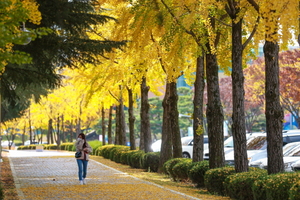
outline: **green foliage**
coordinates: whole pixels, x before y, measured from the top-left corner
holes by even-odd
[[[145,152],[141,150],[134,150],[129,153],[128,154],[128,160],[129,165],[133,168],[138,168],[143,169],[145,168],[144,164],[144,160]]]
[[[225,196],[225,193],[224,182],[227,177],[235,173],[235,171],[234,167],[221,167],[223,168],[219,168],[211,169],[206,172],[204,177],[205,181],[205,185],[207,189],[210,193],[214,193]]]
[[[191,167],[188,172],[188,176],[191,181],[196,184],[197,187],[204,187],[204,177],[207,170],[208,172],[209,168],[209,162],[206,160],[203,161],[191,163],[193,164],[189,167]]]
[[[60,150],[71,151],[72,151],[72,150],[74,147],[74,143],[62,143],[60,146]]]
[[[171,178],[175,179],[173,180],[180,181],[187,180],[188,178],[188,172],[192,163],[192,159],[186,158],[185,159],[178,163],[174,165],[171,175],[172,174],[175,176]]]
[[[252,187],[254,182],[261,176],[267,175],[267,171],[265,170],[260,169],[256,170],[248,171],[250,172],[237,173],[229,176],[225,179],[224,184],[226,195],[234,199],[245,200],[253,200],[253,194]]]
[[[121,163],[121,155],[126,152],[130,150],[130,147],[128,146],[121,146],[123,147],[115,148],[117,149],[113,152],[115,153],[114,157],[114,161],[117,163]]]
[[[93,150],[92,155],[96,155],[96,150],[99,149],[97,148],[102,146],[102,142],[98,140],[94,140],[92,141],[88,141],[89,145],[91,146]]]
[[[44,149],[49,150],[57,150],[58,148],[58,146],[54,144],[50,144],[48,145],[44,145]]]
[[[252,188],[254,200],[257,200],[266,199],[266,180],[267,180],[269,176],[268,175],[264,175],[259,177],[258,178],[253,184]]]
[[[129,153],[132,151],[123,151],[120,157],[120,160],[121,164],[129,165],[129,157],[128,159]]]
[[[175,175],[171,173],[173,173],[173,168],[177,163],[181,162],[187,158],[174,158],[169,160],[163,164],[163,172],[168,175],[172,177],[176,176]]]
[[[289,192],[289,200],[299,200],[300,198],[300,181],[298,181],[298,182],[294,184],[291,188]]]
[[[160,152],[150,152],[146,153],[144,160],[145,160],[145,167],[149,169],[152,172],[156,172],[158,171],[159,163],[160,156]]]
[[[279,200],[288,199],[289,195],[289,191],[293,185],[299,181],[300,175],[300,174],[296,173],[282,173],[278,174],[270,175],[266,181],[265,188],[266,186],[266,199]]]
[[[110,149],[114,147],[114,145],[107,145],[100,147],[100,156],[102,156],[107,159],[109,159],[110,153]]]

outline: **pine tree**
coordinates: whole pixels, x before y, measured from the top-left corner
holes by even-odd
[[[1,76],[1,87],[3,98],[8,100],[13,106],[18,101],[23,99],[22,92],[34,87],[38,89],[31,92],[38,97],[43,94],[41,89],[52,89],[61,85],[62,76],[58,74],[58,70],[67,67],[74,68],[81,65],[84,66],[86,63],[97,64],[101,63],[100,58],[105,58],[105,52],[112,52],[115,48],[119,48],[127,42],[123,41],[116,42],[108,39],[99,31],[101,26],[110,20],[115,20],[114,18],[103,14],[104,10],[100,8],[96,1],[80,0],[69,1],[67,0],[54,0],[49,1],[37,0],[42,17],[41,23],[37,25],[30,22],[26,22],[26,29],[31,30],[43,30],[47,29],[48,34],[38,38],[26,45],[19,45],[14,47],[14,50],[19,50],[30,54],[32,58],[32,63],[24,65],[19,65],[11,63],[6,66],[4,72]],[[98,35],[100,37],[91,37],[91,34]],[[20,93],[16,92],[18,88],[22,88]],[[11,89],[13,86],[14,90]]]

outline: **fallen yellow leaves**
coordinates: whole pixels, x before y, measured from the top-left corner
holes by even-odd
[[[152,185],[142,183],[140,184],[128,184],[124,183],[120,184],[116,183],[115,184],[109,183],[104,183],[102,184],[74,185],[70,186],[58,185],[54,186],[49,184],[48,187],[32,187],[22,188],[22,190],[27,199],[32,199],[36,200],[45,199],[93,199],[109,199],[109,200],[113,199],[124,200],[151,199],[155,200],[160,199],[174,199],[178,200],[185,199],[191,199],[178,194],[176,194],[162,188]]]

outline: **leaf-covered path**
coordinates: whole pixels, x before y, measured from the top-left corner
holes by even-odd
[[[131,176],[122,172],[109,167],[93,160],[90,160],[88,166],[87,185],[79,185],[77,174],[77,163],[72,153],[53,151],[35,152],[37,151],[11,151],[8,155],[16,186],[20,199],[24,200],[55,199],[106,199],[129,200],[151,199],[155,200],[162,199],[198,199],[181,193],[180,193]]]

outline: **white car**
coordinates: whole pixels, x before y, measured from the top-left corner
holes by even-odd
[[[285,152],[283,159],[284,163],[285,171],[288,172],[292,172],[294,167],[294,164],[298,162],[300,162],[300,142],[295,142],[298,144],[296,144]],[[268,163],[268,158],[266,158],[256,161],[256,164],[259,165],[259,168],[266,169],[267,169]]]
[[[161,146],[162,140],[160,139],[156,141],[151,145],[151,147],[153,152],[160,152],[161,148]]]
[[[300,160],[296,161],[295,163],[291,164],[291,166],[292,170],[296,172],[296,171],[300,171]]]
[[[189,137],[184,137],[181,139],[182,143],[182,154],[183,158],[192,158],[193,154],[193,136],[187,136]],[[204,135],[204,152],[207,148],[208,150],[208,136],[206,135]]]
[[[253,155],[264,151],[266,148],[266,133],[251,133],[253,134],[248,134],[246,135],[247,141],[247,152],[248,158]],[[234,164],[234,153],[233,148],[232,146],[232,151],[225,151],[225,164],[233,166]]]
[[[282,134],[283,140],[283,153],[285,153],[286,149],[290,148],[290,143],[300,142],[300,130],[286,130],[288,131],[283,131],[283,136]],[[261,151],[257,151],[251,150],[247,151],[248,155],[249,164],[256,166],[257,165],[253,163],[256,161],[265,158],[267,158],[267,151],[266,146],[267,148],[267,143],[265,140],[264,144],[260,150]],[[265,139],[266,141],[266,138]],[[255,153],[256,152],[258,153]]]

